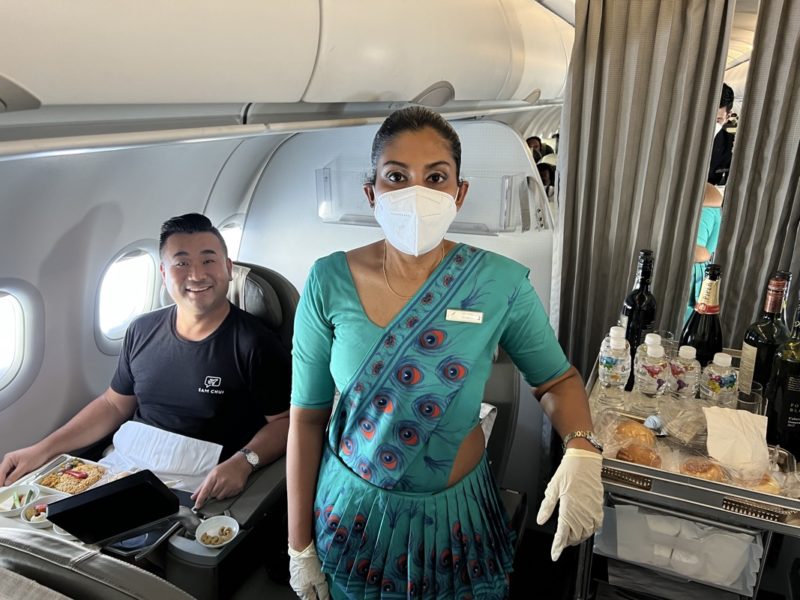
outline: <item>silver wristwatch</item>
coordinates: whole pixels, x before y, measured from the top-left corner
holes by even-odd
[[[244,454],[246,459],[248,463],[251,467],[254,472],[258,469],[260,462],[259,456],[253,451],[247,448],[243,448],[239,451]]]
[[[584,439],[602,453],[603,451],[603,446],[595,435],[593,431],[583,430],[577,430],[566,435],[563,439],[563,448],[565,452],[567,444],[572,440],[578,438]]]

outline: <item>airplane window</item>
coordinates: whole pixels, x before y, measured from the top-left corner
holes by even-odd
[[[136,316],[153,308],[152,298],[156,264],[149,253],[137,249],[122,256],[109,266],[102,280],[99,297],[99,327],[105,337],[114,340],[123,338],[128,325]]]
[[[0,389],[6,387],[17,374],[23,358],[23,320],[22,307],[18,300],[9,294],[0,292]]]
[[[225,225],[220,229],[220,233],[225,241],[228,251],[229,258],[234,261],[238,259],[239,252],[242,235],[242,226],[237,223],[231,223],[226,225]]]

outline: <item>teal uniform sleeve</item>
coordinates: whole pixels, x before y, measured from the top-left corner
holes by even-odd
[[[517,295],[512,304],[505,329],[500,339],[500,344],[523,374],[526,380],[531,386],[536,387],[561,375],[569,369],[570,365],[560,346],[550,325],[548,317],[538,297],[526,276],[520,283]]]
[[[712,235],[715,223],[715,209],[711,207],[704,207],[701,212],[701,217],[696,241],[696,245],[706,248],[708,248],[710,239]]]
[[[292,359],[292,383],[291,404],[298,407],[316,409],[328,408],[332,405],[335,391],[335,385],[330,370],[331,349],[333,338],[333,326],[326,314],[322,292],[315,265],[311,270],[295,314]]]

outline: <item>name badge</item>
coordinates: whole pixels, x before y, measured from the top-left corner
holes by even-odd
[[[450,321],[468,323],[481,324],[483,320],[483,312],[451,309],[446,309],[446,320]]]

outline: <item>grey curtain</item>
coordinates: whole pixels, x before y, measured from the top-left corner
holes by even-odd
[[[794,275],[791,307],[795,304],[800,276],[800,250],[797,246],[800,217],[800,161],[798,157],[800,150],[800,3],[795,0],[769,0],[761,2],[741,115],[734,148],[734,156],[722,214],[722,229],[715,260],[723,266],[723,281],[721,291],[721,320],[727,347],[740,347],[746,327],[755,320],[760,310],[769,273],[778,268],[791,270]]]
[[[617,322],[624,297],[632,287],[639,248],[653,248],[655,255],[653,287],[658,303],[659,329],[676,330],[688,297],[690,265],[709,158],[733,8],[733,0],[577,0],[575,37],[561,128],[559,216],[555,237],[551,321],[570,360],[586,377],[594,362],[604,333]]]

